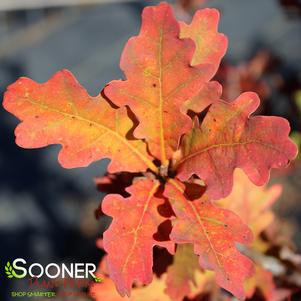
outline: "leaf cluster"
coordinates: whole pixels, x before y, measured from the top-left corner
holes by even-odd
[[[290,129],[288,122],[279,117],[251,116],[260,103],[256,93],[246,92],[233,101],[221,100],[222,88],[218,82],[212,81],[227,47],[227,38],[217,31],[219,12],[213,8],[197,11],[190,25],[176,20],[170,5],[163,3],[157,6],[145,8],[142,15],[142,26],[139,34],[128,41],[122,54],[120,66],[125,76],[125,80],[113,80],[95,97],[91,97],[68,70],[60,71],[43,85],[27,78],[21,78],[9,87],[4,98],[4,108],[21,120],[15,131],[17,145],[26,148],[43,147],[52,144],[62,144],[58,159],[64,168],[87,167],[91,162],[110,157],[109,173],[135,173],[136,177],[126,189],[127,197],[117,194],[108,194],[102,202],[102,211],[113,218],[111,225],[104,234],[103,243],[107,256],[108,272],[121,296],[130,294],[133,283],[149,284],[152,280],[153,246],[159,246],[174,254],[177,245],[191,244],[201,267],[215,272],[217,283],[241,300],[247,295],[243,283],[253,274],[253,265],[250,259],[237,250],[236,243],[249,244],[252,240],[252,232],[234,212],[217,206],[214,201],[230,195],[233,184],[233,171],[240,167],[254,184],[263,185],[268,181],[270,169],[285,167],[296,155],[297,149],[288,136]]]

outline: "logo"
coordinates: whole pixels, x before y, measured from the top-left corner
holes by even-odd
[[[63,264],[50,263],[44,266],[39,263],[33,263],[28,265],[25,259],[21,258],[16,258],[12,263],[12,264],[8,261],[5,266],[5,271],[7,278],[14,278],[21,279],[27,276],[38,279],[42,277],[46,277],[52,279],[60,278],[61,279],[69,278],[80,279],[87,279],[92,278],[96,282],[102,282],[102,278],[98,277],[94,274],[96,270],[96,265],[92,263],[77,263]]]
[[[96,269],[96,265],[92,263],[71,263],[67,264],[63,263],[59,264],[55,263],[50,263],[46,265],[43,265],[37,262],[29,264],[24,258],[15,258],[12,262],[8,261],[4,268],[7,278],[12,279],[20,279],[27,278],[26,281],[28,284],[28,289],[20,291],[11,291],[9,295],[13,298],[28,297],[59,298],[68,297],[77,297],[86,296],[87,292],[85,291],[92,281],[98,283],[102,282],[103,278],[95,275]]]

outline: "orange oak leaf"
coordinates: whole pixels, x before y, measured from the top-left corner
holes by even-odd
[[[190,25],[180,21],[180,38],[191,38],[195,43],[196,47],[191,64],[194,65],[205,64],[209,64],[213,67],[211,71],[210,77],[213,77],[218,69],[221,61],[226,52],[228,45],[227,37],[223,34],[218,32],[219,12],[215,9],[203,9],[196,12]],[[206,107],[214,102],[219,100],[222,93],[222,86],[217,82],[209,82],[204,84],[199,93],[185,102],[184,107],[198,113],[203,111]]]
[[[223,34],[218,32],[219,14],[218,10],[206,8],[207,9],[198,10],[195,14],[191,23],[188,25],[183,22],[180,22],[181,29],[180,36],[182,38],[191,38],[195,42],[196,46],[195,52],[192,61],[192,65],[209,64],[213,66],[211,77],[214,76],[220,64],[221,60],[225,54],[227,49],[228,44],[227,37]]]
[[[125,198],[117,194],[115,195],[107,195],[103,201],[102,206],[103,212],[114,218],[108,230],[104,231],[103,243],[104,249],[108,254],[107,259],[108,271],[111,278],[115,283],[118,291],[122,296],[127,295],[129,296],[132,285],[135,280],[144,284],[148,284],[152,281],[153,247],[157,245],[165,247],[172,253],[175,246],[170,242],[158,241],[154,239],[154,235],[157,233],[159,225],[167,219],[158,214],[158,206],[164,204],[165,199],[155,197],[160,182],[146,179],[136,182],[125,190],[132,196]]]
[[[185,181],[195,174],[204,181],[207,187],[206,193],[213,199],[218,199],[227,196],[231,191],[233,184],[233,172],[236,167],[243,169],[253,183],[257,185],[263,185],[268,181],[270,168],[280,168],[285,166],[297,155],[297,147],[288,137],[290,129],[289,123],[284,119],[279,117],[255,116],[249,116],[255,111],[259,104],[259,99],[255,93],[247,92],[238,97],[235,101],[228,103],[229,102],[220,101],[213,103],[200,126],[195,121],[195,126],[189,133],[184,136],[181,146],[182,158],[177,162],[178,178]]]
[[[64,168],[82,167],[103,158],[110,158],[109,172],[126,171],[139,171],[149,169],[157,170],[146,150],[146,146],[142,141],[134,140],[128,140],[126,136],[133,126],[133,122],[128,116],[125,108],[113,109],[102,96],[93,97],[89,96],[86,90],[80,85],[68,70],[57,72],[47,83],[39,84],[28,78],[21,78],[9,87],[5,95],[3,104],[5,109],[22,121],[16,129],[16,143],[20,146],[26,148],[35,148],[44,147],[51,144],[61,144],[62,148],[59,154],[59,161]]]
[[[172,231],[170,236],[171,240],[179,244],[190,243],[194,244],[194,253],[199,255],[199,262],[202,268],[215,271],[216,275],[216,280],[219,285],[229,291],[239,299],[245,299],[244,282],[247,278],[252,277],[253,265],[250,259],[240,253],[236,248],[235,243],[246,244],[252,242],[252,234],[250,230],[241,220],[238,216],[230,211],[220,208],[212,204],[205,193],[201,198],[191,201],[185,195],[185,188],[183,184],[176,180],[172,180],[167,183],[164,194],[168,198],[177,217]]]
[[[126,80],[111,81],[104,91],[105,95],[114,103],[119,106],[128,105],[137,117],[140,123],[134,132],[135,137],[145,139],[148,143],[150,152],[166,166],[173,153],[177,148],[181,135],[191,128],[191,119],[185,114],[181,112],[184,102],[197,94],[203,84],[210,79],[212,66],[204,64],[192,67],[190,64],[195,48],[194,42],[189,39],[179,39],[180,27],[173,15],[171,7],[166,2],[157,6],[145,8],[142,15],[142,26],[139,35],[130,39],[126,45],[123,52],[120,65],[126,76]]]
[[[196,272],[200,270],[197,256],[193,253],[193,249],[191,244],[179,244],[177,248],[173,263],[167,270],[166,287],[167,287],[165,291],[171,298],[171,299],[175,301],[179,300],[179,301],[183,300],[185,296],[189,296],[191,292],[191,286],[196,287],[196,281],[195,277]]]
[[[274,219],[274,215],[270,208],[280,196],[282,192],[282,186],[277,184],[270,187],[269,188],[264,186],[259,187],[253,184],[241,170],[237,169],[234,173],[234,183],[232,192],[227,198],[219,200],[218,204],[223,207],[236,213],[243,221],[246,224],[251,228],[255,238],[257,238],[261,232],[269,226]]]

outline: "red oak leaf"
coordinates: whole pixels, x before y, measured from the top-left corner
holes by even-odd
[[[111,158],[111,162],[108,168],[109,172],[126,171],[140,171],[149,168],[157,170],[146,150],[146,146],[142,141],[134,140],[128,140],[126,136],[133,126],[133,122],[128,116],[125,108],[114,110],[102,96],[93,97],[89,96],[86,90],[80,85],[69,71],[65,70],[55,74],[48,82],[41,84],[37,83],[27,78],[21,78],[15,83],[10,86],[5,94],[3,105],[5,109],[13,114],[23,122],[16,127],[16,143],[20,146],[26,148],[35,148],[44,147],[51,144],[62,144],[62,149],[59,154],[59,162],[66,168],[82,167],[103,158]]]
[[[239,299],[245,299],[244,282],[247,278],[252,277],[253,265],[250,259],[241,254],[236,248],[235,243],[246,244],[252,242],[252,234],[249,228],[243,223],[239,217],[230,211],[218,207],[212,204],[206,195],[198,199],[191,201],[185,195],[184,185],[176,180],[171,180],[167,183],[164,194],[168,198],[177,217],[177,218],[170,236],[171,240],[177,243],[193,243],[195,254],[199,255],[199,262],[202,268],[215,271],[216,275],[216,280],[219,285],[229,291]]]
[[[196,12],[190,25],[188,25],[183,22],[180,23],[181,27],[181,31],[180,38],[191,38],[195,42],[196,46],[195,52],[192,61],[192,65],[209,64],[213,66],[211,77],[214,76],[220,64],[221,60],[225,54],[227,49],[228,44],[227,37],[223,34],[218,32],[219,12],[215,9],[210,9],[206,8],[206,9],[199,10]]]
[[[196,12],[190,25],[180,21],[180,38],[190,38],[195,42],[196,48],[191,63],[192,65],[207,64],[212,66],[210,78],[214,76],[227,49],[228,44],[227,37],[223,34],[218,32],[219,12],[215,9],[203,9]],[[195,112],[202,112],[207,106],[216,101],[218,101],[222,93],[222,88],[220,84],[216,82],[210,82],[205,84],[197,95],[186,101],[185,108],[189,109]]]
[[[119,292],[122,296],[127,295],[129,296],[132,285],[135,280],[144,284],[148,284],[152,281],[153,247],[156,245],[167,247],[172,253],[174,247],[172,243],[168,242],[157,241],[154,238],[159,226],[165,219],[158,213],[158,206],[164,204],[165,200],[154,196],[159,186],[159,182],[145,179],[136,182],[125,190],[132,195],[128,198],[124,198],[118,194],[106,196],[103,201],[102,208],[103,212],[113,218],[112,223],[107,231],[105,231],[103,241],[104,249],[108,254],[107,259],[109,275],[115,283]]]
[[[243,169],[253,183],[257,185],[263,185],[268,181],[270,168],[280,168],[285,166],[297,155],[297,147],[288,137],[290,127],[287,120],[279,117],[249,116],[255,111],[259,104],[259,100],[256,94],[249,92],[243,94],[231,103],[220,101],[213,103],[200,126],[196,122],[194,127],[189,133],[184,136],[181,146],[182,153],[182,157],[177,164],[178,176],[179,180],[188,180],[194,173],[204,181],[207,187],[206,194],[215,199],[227,196],[231,191],[233,184],[233,170],[238,167]]]
[[[212,66],[204,64],[193,67],[190,64],[195,48],[193,41],[189,39],[179,39],[180,28],[172,13],[171,7],[166,2],[157,6],[145,8],[142,15],[142,27],[139,35],[130,39],[125,48],[121,60],[121,68],[126,76],[126,81],[112,81],[105,89],[105,95],[114,103],[119,106],[128,105],[135,114],[140,122],[134,133],[137,138],[145,138],[148,143],[150,151],[156,158],[160,159],[163,165],[167,166],[172,154],[177,148],[181,135],[191,128],[191,121],[189,117],[181,112],[184,102],[197,94],[203,84],[211,78]]]

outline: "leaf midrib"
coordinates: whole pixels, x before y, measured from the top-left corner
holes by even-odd
[[[213,253],[217,263],[219,267],[223,272],[226,276],[227,274],[222,265],[219,259],[219,252],[216,251],[213,245],[209,236],[206,232],[205,228],[203,224],[202,219],[198,213],[198,212],[192,201],[187,201],[187,203],[191,208],[196,218],[196,219],[200,226],[204,235],[206,238]],[[176,181],[170,178],[169,183],[172,185],[180,192],[184,195],[184,191],[180,185],[178,185]],[[212,221],[207,218],[205,219],[208,221]]]
[[[138,238],[138,233],[143,225],[143,221],[146,213],[149,207],[151,201],[159,186],[159,182],[155,182],[147,197],[142,213],[136,228],[133,231],[134,236],[134,240],[131,248],[121,269],[122,273],[124,272],[128,265],[130,258],[133,254],[137,244]]]
[[[152,171],[156,172],[157,170],[156,166],[136,148],[129,143],[127,139],[126,139],[117,132],[105,126],[104,125],[89,119],[82,117],[83,116],[68,113],[55,109],[47,105],[40,103],[26,97],[26,101],[30,102],[31,104],[42,108],[47,111],[51,111],[73,119],[77,119],[86,123],[95,125],[95,126],[100,128],[110,133],[116,137],[136,154]]]
[[[162,61],[163,41],[163,30],[164,29],[160,28],[160,35],[158,49],[159,70],[159,111],[160,119],[159,117],[160,127],[160,139],[161,163],[164,167],[168,164],[166,156],[165,142],[163,124],[163,103],[162,82]]]
[[[276,151],[280,153],[284,153],[277,148],[272,146],[272,145],[265,143],[259,140],[253,139],[250,140],[242,142],[236,142],[228,143],[214,144],[207,147],[199,150],[195,152],[183,157],[177,164],[177,166],[184,164],[184,162],[202,154],[203,153],[208,152],[209,150],[221,147],[229,147],[242,146],[250,144],[258,144]]]

